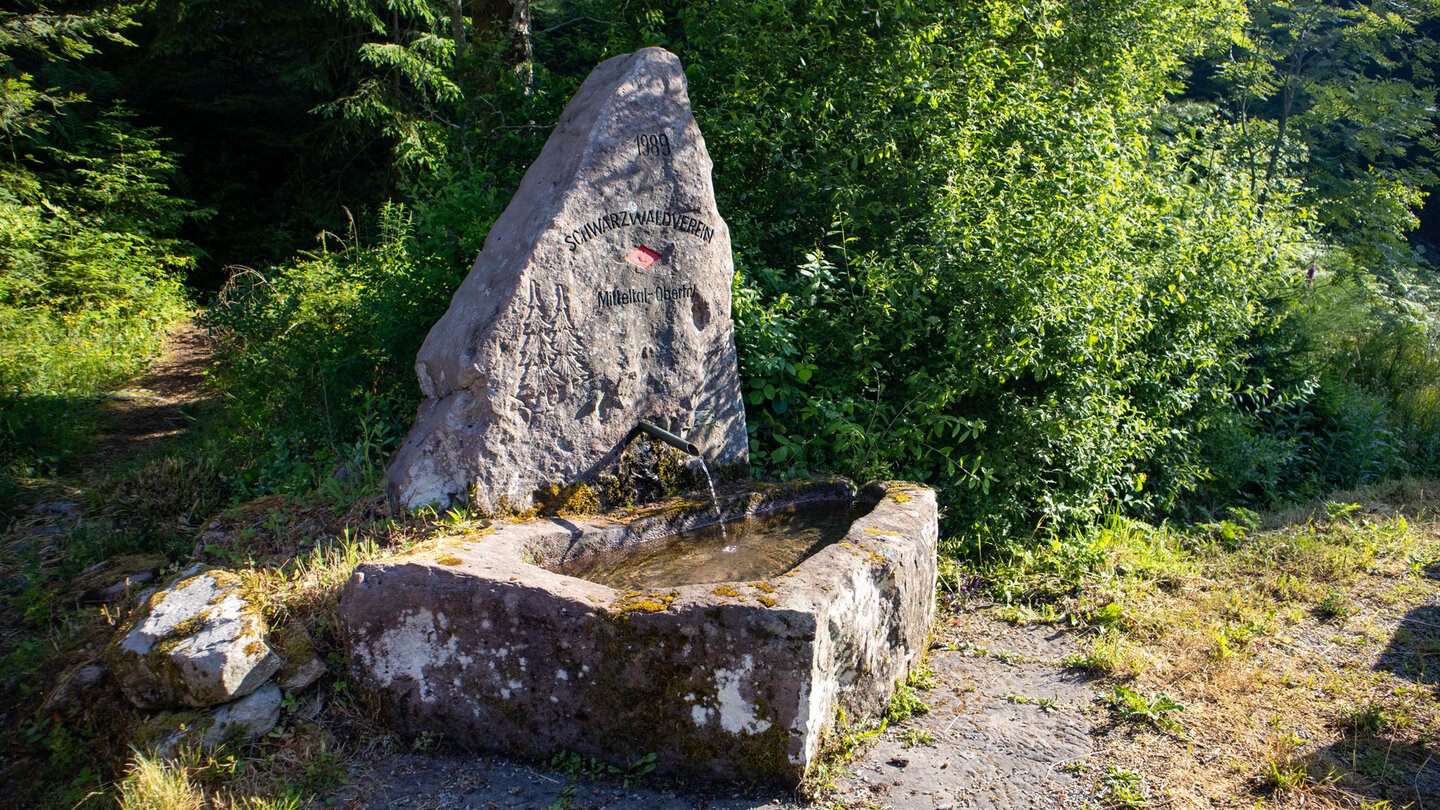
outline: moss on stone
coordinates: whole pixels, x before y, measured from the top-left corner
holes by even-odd
[[[204,610],[192,617],[176,624],[157,640],[152,648],[152,652],[167,655],[175,649],[186,640],[200,633],[207,625],[211,616],[211,610]]]
[[[536,510],[539,514],[564,516],[593,514],[599,512],[601,507],[600,501],[593,489],[586,484],[577,482],[563,486],[553,483],[542,486],[533,494],[537,505]]]
[[[458,566],[463,564],[463,560],[459,557],[450,553],[442,553],[435,559],[439,564],[449,566]]]
[[[304,628],[294,627],[282,631],[277,641],[277,646],[281,654],[284,664],[281,673],[282,680],[300,666],[318,658],[318,654],[314,646],[313,641]]]
[[[626,593],[610,607],[610,611],[617,616],[623,616],[628,613],[639,611],[652,613],[667,610],[678,595],[678,590],[673,590],[668,593],[654,593],[632,592]]]
[[[723,584],[713,588],[713,593],[718,596],[727,597],[738,597],[741,593],[734,585],[728,584]]]
[[[748,778],[763,781],[780,780],[792,785],[798,777],[798,767],[789,761],[788,747],[790,734],[771,717],[765,717],[772,725],[764,731],[754,734],[727,735],[727,738],[699,738],[692,734],[678,733],[673,736],[672,744],[676,745],[686,759],[695,762],[722,760],[741,763],[737,770]]]
[[[139,724],[131,739],[131,745],[139,750],[166,753],[186,738],[200,739],[213,723],[213,719],[208,713],[200,711],[184,711],[180,712],[164,712],[151,716]]]
[[[604,510],[632,508],[636,505],[671,497],[681,492],[700,488],[705,483],[698,471],[691,469],[689,457],[666,445],[644,437],[631,443],[607,472],[597,477]]]
[[[496,502],[493,512],[482,512],[483,517],[489,519],[511,518],[517,520],[527,520],[533,518],[537,511],[533,508],[523,508],[511,501],[508,495],[502,495]]]

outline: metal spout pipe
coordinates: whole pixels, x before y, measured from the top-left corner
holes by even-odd
[[[632,432],[632,438],[638,433],[643,433],[655,440],[662,442],[684,453],[699,457],[701,453],[698,447],[682,438],[647,421],[641,420]]]

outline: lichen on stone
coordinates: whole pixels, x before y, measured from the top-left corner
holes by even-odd
[[[625,594],[610,607],[611,611],[619,617],[635,611],[652,613],[667,610],[678,595],[678,590],[673,590],[668,593],[660,593],[630,592]]]
[[[534,494],[537,513],[543,515],[576,516],[593,514],[600,511],[601,503],[594,490],[584,483],[575,482],[564,486],[552,483],[540,487]]]

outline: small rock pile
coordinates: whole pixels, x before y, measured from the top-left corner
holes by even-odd
[[[161,755],[173,753],[182,744],[197,744],[209,751],[224,743],[244,743],[261,737],[278,723],[285,692],[297,694],[315,683],[327,669],[303,632],[283,640],[280,654],[270,644],[258,601],[238,575],[222,569],[195,566],[179,574],[164,587],[145,596],[99,659],[72,669],[52,692],[45,707],[52,712],[81,701],[85,692],[110,677],[133,707],[152,713],[141,722],[138,743]]]

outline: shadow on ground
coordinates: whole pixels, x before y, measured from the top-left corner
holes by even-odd
[[[1296,764],[1305,771],[1316,792],[1332,794],[1331,798],[1359,799],[1364,806],[1381,806],[1375,802],[1396,807],[1426,807],[1426,800],[1440,795],[1440,764],[1422,745],[1394,740],[1385,735],[1348,734],[1339,741],[1312,754]]]
[[[1389,643],[1382,652],[1376,665],[1377,669],[1420,685],[1434,687],[1435,697],[1440,698],[1440,605],[1422,605],[1407,612],[1394,632]]]

